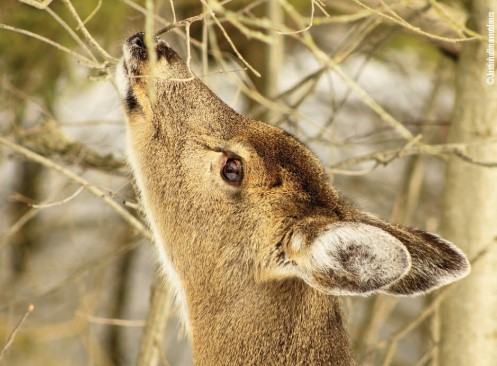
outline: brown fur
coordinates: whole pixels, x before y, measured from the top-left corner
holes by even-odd
[[[128,139],[130,158],[141,194],[144,207],[154,233],[159,250],[165,253],[161,260],[170,262],[185,298],[195,362],[200,365],[353,365],[339,299],[333,295],[343,290],[359,294],[381,291],[399,294],[422,292],[448,281],[436,280],[451,275],[455,279],[467,273],[468,265],[463,255],[449,243],[421,231],[393,226],[357,209],[344,200],[330,184],[319,161],[304,145],[282,130],[238,114],[219,99],[197,78],[192,78],[185,64],[174,51],[160,41],[155,47],[158,59],[153,79],[141,35],[136,35],[125,43],[122,70],[126,84],[122,90],[123,102],[129,122]],[[378,271],[360,269],[361,263],[371,263],[389,253],[362,244],[370,239],[365,235],[349,238],[349,233],[358,223],[363,233],[374,232],[373,226],[382,230],[381,242],[392,246],[392,268],[378,266]],[[221,177],[220,170],[225,156],[239,156],[243,163],[244,175],[240,186],[228,185]],[[341,237],[334,242],[334,228],[345,228]],[[335,267],[327,267],[324,261],[329,256]],[[320,239],[322,252],[312,252]],[[334,277],[337,266],[346,271]],[[151,89],[155,91],[155,99],[148,96]],[[326,248],[328,237],[333,242]]]

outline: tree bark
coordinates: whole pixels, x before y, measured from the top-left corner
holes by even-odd
[[[251,41],[245,55],[244,55],[249,62],[261,75],[261,77],[257,77],[250,73],[248,73],[257,90],[264,96],[268,98],[273,98],[279,93],[278,81],[281,68],[283,64],[284,48],[284,43],[283,36],[274,32],[270,34],[273,44],[263,44],[259,41]],[[284,20],[283,10],[277,0],[269,0],[266,4],[264,8],[256,9],[253,12],[261,11],[260,16],[265,16],[275,25],[283,24]],[[275,115],[274,111],[267,110],[258,118],[269,123],[273,123]],[[248,98],[248,111],[260,105]]]
[[[497,356],[497,246],[495,242],[497,235],[497,168],[487,168],[464,162],[456,157],[452,157],[448,165],[442,224],[442,235],[459,246],[470,259],[474,257],[487,247],[487,253],[472,267],[472,273],[457,286],[441,308],[441,323],[442,337],[440,359],[440,365],[461,366],[473,365],[484,366],[496,365]],[[456,99],[450,136],[452,142],[480,143],[469,149],[470,157],[476,161],[496,162],[497,158],[497,85],[486,85],[488,41],[484,40],[469,42],[464,45],[457,71],[456,92]],[[489,12],[493,11],[497,12],[497,0],[474,0],[470,12],[474,24],[469,26],[486,37]],[[493,139],[494,143],[484,143]]]

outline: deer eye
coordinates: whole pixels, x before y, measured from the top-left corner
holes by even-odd
[[[224,164],[221,170],[221,175],[226,182],[236,185],[240,184],[243,178],[243,168],[242,161],[238,158],[228,158]]]

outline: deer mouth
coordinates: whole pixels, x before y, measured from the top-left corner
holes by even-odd
[[[145,40],[145,32],[139,32],[126,39],[123,45],[123,56],[120,61],[116,73],[116,80],[119,92],[128,113],[140,106],[133,90],[137,85],[147,83],[150,78],[152,73],[149,67],[149,52],[152,48],[156,55],[156,63],[155,67],[159,68],[161,79],[165,80],[165,72],[168,67],[180,59],[174,50],[172,50],[166,42],[153,36],[154,42],[153,47],[147,47]]]
[[[176,53],[165,41],[161,40],[156,36],[153,37],[153,43],[152,47],[147,47],[145,40],[145,32],[139,32],[126,39],[123,45],[123,61],[128,77],[138,77],[143,74],[143,72],[147,65],[149,60],[149,50],[154,49],[156,56],[156,60],[158,64],[164,64],[162,63],[171,64],[180,58]]]
[[[126,39],[123,45],[123,56],[121,59],[117,68],[116,77],[117,86],[125,108],[126,112],[130,113],[139,108],[140,106],[133,90],[133,85],[140,81],[145,76],[143,70],[148,60],[148,49],[145,42],[145,36],[144,32],[139,32]]]

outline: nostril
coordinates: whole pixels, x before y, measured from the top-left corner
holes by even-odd
[[[132,36],[127,39],[127,43],[131,46],[135,46],[139,48],[146,48],[144,40],[144,33],[142,32],[140,32]]]

